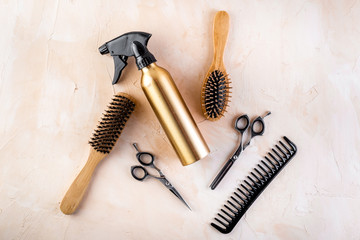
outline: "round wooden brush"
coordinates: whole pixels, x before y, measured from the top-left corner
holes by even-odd
[[[209,70],[203,83],[201,95],[201,99],[202,111],[205,117],[210,120],[215,121],[221,118],[224,114],[228,105],[229,100],[230,96],[230,91],[231,87],[229,86],[230,82],[224,64],[223,59],[224,51],[227,39],[229,28],[229,16],[227,12],[223,11],[220,11],[216,13],[214,20],[213,31],[214,54],[212,63]]]
[[[102,117],[89,142],[91,146],[90,153],[87,162],[68,190],[61,203],[60,206],[61,211],[65,214],[72,214],[77,208],[86,190],[95,169],[99,162],[107,156],[114,146],[132,112],[134,111],[135,105],[134,99],[126,93],[117,93],[114,97]]]

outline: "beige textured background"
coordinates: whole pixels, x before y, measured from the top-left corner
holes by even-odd
[[[244,1],[77,1],[11,1],[1,0],[0,5],[0,204],[0,239],[359,239],[360,209],[360,125],[360,2],[351,0],[341,1]],[[113,66],[112,57],[98,54],[98,46],[126,32],[140,30],[153,33],[149,46],[161,65],[171,73],[212,151],[207,158],[187,167],[182,167],[140,89],[140,74],[131,58],[119,84],[112,86]],[[99,165],[79,211],[74,216],[64,216],[59,209],[59,203],[70,185],[85,163],[89,149],[87,142],[103,110],[113,94],[119,91],[127,92],[138,100],[138,106],[111,155]],[[298,145],[299,153],[258,199],[230,235],[222,235],[208,225],[213,217],[238,184],[282,135],[286,135]],[[233,82],[233,97],[227,116],[215,123],[204,120],[200,108],[200,86],[212,59],[212,19],[217,10],[227,10],[232,21],[225,56],[225,63]],[[232,126],[235,117],[246,112],[253,118],[268,110],[274,113],[266,119],[267,128],[264,136],[255,139],[214,192],[207,188],[220,167],[236,147],[238,137]],[[137,182],[130,176],[130,166],[136,164],[135,152],[130,143],[137,141],[141,149],[155,153],[159,166],[193,209],[189,211],[157,181]]]

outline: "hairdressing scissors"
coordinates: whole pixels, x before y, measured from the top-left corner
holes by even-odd
[[[231,157],[225,164],[213,181],[210,186],[211,189],[214,190],[227,173],[234,163],[239,157],[240,155],[250,143],[252,138],[263,135],[263,134],[265,130],[265,125],[263,119],[267,116],[271,114],[271,112],[269,112],[263,117],[259,116],[254,120],[250,123],[249,117],[245,114],[238,117],[235,122],[235,130],[239,132],[241,135],[240,139],[240,143],[237,149],[233,155]],[[247,143],[243,145],[243,137],[245,132],[250,126],[250,138]],[[259,125],[258,127],[256,126]]]
[[[154,157],[151,153],[147,152],[140,152],[138,148],[136,143],[133,144],[137,152],[136,157],[138,160],[143,166],[138,165],[134,166],[131,167],[131,173],[134,178],[139,181],[143,181],[145,178],[150,177],[154,178],[158,180],[171,192],[179,199],[191,210],[189,206],[181,196],[179,193],[172,185],[161,171],[161,170],[154,165]],[[145,167],[150,167],[156,169],[159,174],[159,176],[155,176],[151,174],[147,171]]]

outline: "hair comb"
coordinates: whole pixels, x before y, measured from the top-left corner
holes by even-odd
[[[272,151],[268,152],[268,156],[265,156],[266,161],[262,160],[260,165],[259,163],[255,169],[250,174],[244,182],[245,183],[240,185],[230,198],[224,206],[224,207],[218,215],[221,219],[215,217],[216,223],[211,223],[211,225],[220,232],[225,234],[230,233],[242,217],[254,202],[257,198],[284,167],[293,157],[297,151],[297,146],[284,135],[284,139],[287,144],[286,146],[282,141],[278,143],[282,146],[275,145],[276,149],[272,148]]]

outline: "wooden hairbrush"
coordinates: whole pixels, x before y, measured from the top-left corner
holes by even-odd
[[[135,103],[133,98],[127,94],[123,93],[117,93],[113,98],[107,109],[103,115],[89,142],[91,146],[90,153],[87,162],[66,193],[60,205],[61,211],[65,214],[72,214],[77,208],[80,203],[89,183],[93,173],[98,163],[108,155],[114,146],[131,114],[135,108]]]
[[[215,14],[213,29],[213,34],[214,54],[212,63],[204,81],[202,86],[201,97],[202,112],[206,118],[212,121],[216,121],[222,117],[226,111],[228,104],[230,96],[230,91],[231,87],[229,86],[230,82],[224,64],[223,59],[224,51],[227,39],[229,28],[229,16],[227,12],[223,11],[220,11]]]

